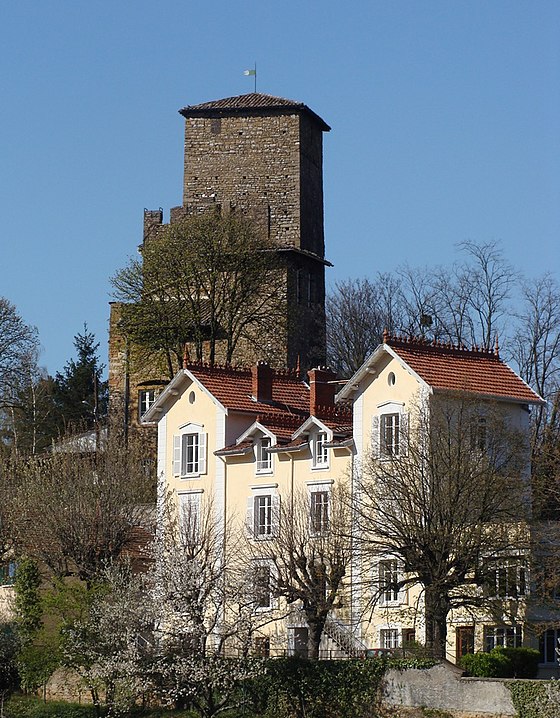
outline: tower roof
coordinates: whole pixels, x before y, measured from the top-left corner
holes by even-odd
[[[320,116],[314,113],[305,103],[261,93],[250,93],[242,95],[230,97],[188,106],[178,110],[183,117],[208,117],[250,114],[273,114],[279,112],[283,114],[296,111],[307,114],[318,123],[323,131],[327,131],[331,129]]]

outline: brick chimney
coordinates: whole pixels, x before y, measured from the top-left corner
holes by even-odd
[[[273,370],[268,364],[267,362],[259,361],[251,368],[252,378],[252,394],[258,402],[268,402],[272,401]]]
[[[334,403],[337,385],[336,383],[330,383],[336,381],[336,373],[327,367],[320,367],[309,370],[308,374],[310,385],[310,414],[316,416],[320,413],[319,407],[334,407]]]

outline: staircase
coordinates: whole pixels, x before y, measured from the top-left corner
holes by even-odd
[[[324,632],[349,658],[356,658],[364,656],[367,648],[351,631],[349,628],[335,619],[329,617],[325,623]]]

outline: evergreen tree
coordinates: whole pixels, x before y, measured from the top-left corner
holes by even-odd
[[[99,342],[95,342],[95,335],[87,329],[85,323],[83,333],[78,333],[74,338],[74,344],[76,351],[76,358],[68,360],[62,372],[57,372],[55,379],[54,400],[59,419],[61,432],[73,427],[93,428],[98,421],[106,416],[108,399],[108,383],[102,380],[104,364],[100,363],[98,354]]]

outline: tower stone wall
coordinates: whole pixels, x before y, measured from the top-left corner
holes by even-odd
[[[285,289],[285,310],[283,319],[273,333],[274,338],[263,357],[261,347],[257,355],[250,341],[240,343],[236,358],[237,364],[250,364],[262,358],[277,366],[309,368],[325,362],[325,272],[323,206],[322,155],[322,134],[330,129],[322,119],[303,104],[267,95],[251,94],[183,108],[180,112],[185,119],[185,136],[183,204],[170,210],[170,223],[180,221],[184,216],[213,208],[218,211],[244,213],[278,246]],[[143,354],[127,344],[119,329],[117,304],[111,305],[109,379],[112,408],[122,413],[130,425],[136,424],[139,416],[138,395],[150,387],[156,388],[169,378],[165,363],[155,360],[150,367],[137,358]],[[148,241],[163,228],[163,210],[144,210],[143,242]]]

